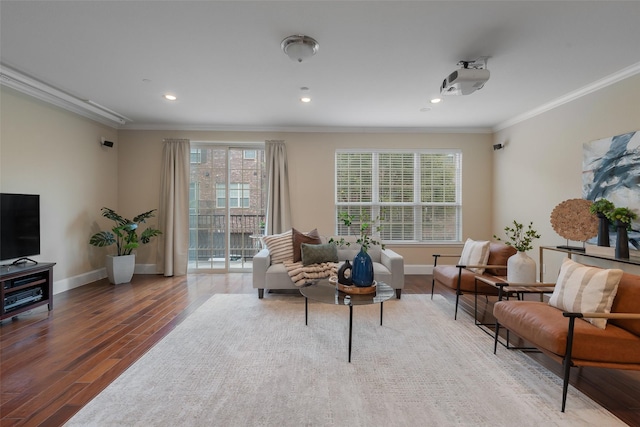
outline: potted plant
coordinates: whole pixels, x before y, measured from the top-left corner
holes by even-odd
[[[372,238],[367,232],[372,224],[365,218],[360,227],[360,235],[356,241],[363,249],[366,253],[371,245],[380,245],[383,250],[386,246],[381,242]],[[347,227],[349,236],[350,234],[351,228],[350,228],[355,218],[355,216],[346,212],[341,212],[338,214],[338,218]],[[350,243],[343,238],[336,240],[332,238],[328,241],[339,246],[350,246]],[[382,229],[379,223],[376,227],[375,231],[378,232]],[[375,222],[379,222],[380,217],[376,217]]]
[[[627,207],[618,207],[620,208],[615,208],[610,211],[607,216],[610,221],[615,221],[619,224],[622,224],[629,228],[632,221],[636,220],[638,215]]]
[[[109,231],[101,231],[91,236],[89,242],[92,245],[98,247],[106,247],[115,244],[117,253],[115,256],[107,255],[106,265],[109,281],[114,284],[127,283],[132,279],[135,263],[135,255],[132,250],[138,248],[140,244],[146,244],[150,242],[151,238],[162,234],[160,230],[150,227],[146,229],[138,236],[139,224],[145,223],[147,219],[154,217],[155,209],[140,214],[136,216],[131,220],[120,215],[110,208],[103,207],[101,210],[103,216],[115,222],[114,227]]]
[[[629,245],[628,232],[631,228],[631,224],[638,216],[635,212],[626,207],[619,207],[608,212],[607,217],[612,223],[615,222],[616,228],[616,238],[615,257],[618,258],[629,259]]]
[[[505,244],[512,246],[517,250],[516,254],[511,256],[507,261],[507,281],[513,283],[533,283],[536,279],[536,264],[534,260],[525,253],[533,248],[532,244],[533,240],[542,237],[534,228],[531,221],[526,229],[524,225],[514,220],[513,227],[507,226],[504,229],[508,239]],[[501,239],[494,234],[496,240],[501,241]]]
[[[610,247],[609,230],[609,220],[607,216],[615,207],[613,203],[606,199],[602,198],[594,202],[589,208],[590,213],[595,214],[599,220],[597,246]]]
[[[359,235],[356,241],[360,246],[360,250],[353,260],[353,267],[349,263],[348,259],[340,269],[338,273],[338,277],[341,283],[345,284],[346,276],[345,271],[351,269],[350,281],[356,286],[363,287],[373,286],[374,279],[373,262],[367,252],[371,245],[380,245],[383,250],[386,246],[374,238],[370,235],[370,229],[376,222],[375,231],[378,232],[382,229],[379,223],[380,219],[379,215],[373,222],[367,218],[363,217],[360,224]],[[339,212],[338,219],[342,221],[350,233],[350,228],[355,218],[355,216],[346,212]],[[344,245],[349,246],[350,242],[345,241],[344,237],[338,240],[330,239],[330,242],[340,246]]]

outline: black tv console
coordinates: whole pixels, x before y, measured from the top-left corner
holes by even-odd
[[[46,263],[30,264],[25,264],[0,266],[0,320],[17,316],[18,314],[42,305],[47,304],[50,312],[53,308],[53,268],[56,263]]]

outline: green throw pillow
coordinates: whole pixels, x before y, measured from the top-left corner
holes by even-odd
[[[333,243],[325,244],[313,244],[301,243],[301,256],[303,265],[305,266],[313,264],[317,264],[327,262],[338,262],[337,248]]]

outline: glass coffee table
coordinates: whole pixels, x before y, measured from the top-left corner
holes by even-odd
[[[369,294],[348,294],[338,290],[336,286],[327,279],[323,279],[315,281],[300,288],[300,292],[305,298],[305,325],[308,325],[308,300],[311,299],[322,303],[349,306],[349,329],[348,352],[348,361],[351,362],[352,337],[353,305],[361,305],[380,304],[380,325],[382,325],[383,319],[383,302],[389,300],[394,294],[393,288],[385,283],[377,282],[376,287],[376,292]]]

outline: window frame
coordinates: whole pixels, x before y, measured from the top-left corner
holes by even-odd
[[[240,208],[248,208],[250,205],[250,183],[233,182],[228,184],[228,195],[227,192],[227,184],[223,183],[218,183],[215,185],[216,199],[216,208],[226,208],[227,199],[231,209]]]
[[[376,233],[375,228],[371,232],[375,237],[380,238],[386,243],[407,243],[430,244],[457,243],[461,242],[462,230],[462,149],[339,149],[335,151],[334,164],[335,169],[334,180],[334,199],[336,211],[336,235],[356,234],[360,228],[362,215],[375,220],[383,213],[379,222],[382,227],[381,233]],[[412,193],[412,201],[395,201],[385,202],[381,201],[381,167],[380,160],[386,154],[409,155],[413,157],[411,177],[412,189],[407,191]],[[424,177],[421,163],[424,155],[452,156],[453,171],[446,167],[442,171],[451,174],[449,181],[445,181],[441,189],[440,197],[449,199],[453,197],[454,201],[423,201],[423,191]],[[345,187],[339,181],[350,174],[350,168],[339,163],[342,155],[357,155],[371,156],[369,173],[358,170],[354,176],[356,183],[354,187],[363,182],[361,189],[370,185],[371,193],[364,202],[358,200],[349,202],[342,200],[352,193],[347,185],[345,197]],[[348,229],[337,219],[339,213],[346,211],[356,216],[352,226]],[[428,231],[425,216],[430,216],[429,211],[437,219],[438,215],[445,217],[445,221],[440,222],[436,220],[431,232]],[[393,217],[411,217],[411,221],[395,221],[391,218],[385,218],[385,212],[394,211]],[[394,184],[391,179],[385,182],[388,197],[392,197]],[[401,172],[400,184],[404,182],[406,173]],[[436,174],[437,168],[431,168],[431,177]],[[455,194],[450,193],[453,179],[453,190]],[[436,238],[425,238],[429,234]],[[366,163],[360,157],[360,163]]]

